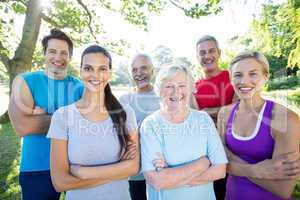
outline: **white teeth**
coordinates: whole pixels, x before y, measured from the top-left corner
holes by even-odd
[[[100,81],[91,81],[89,82],[95,85],[101,84],[100,83]]]
[[[242,87],[244,88],[239,88],[239,90],[244,91],[251,91],[253,89],[249,87]]]

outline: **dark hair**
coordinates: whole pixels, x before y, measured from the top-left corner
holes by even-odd
[[[70,58],[72,56],[73,52],[73,42],[71,40],[65,33],[58,29],[53,29],[50,31],[50,35],[45,36],[42,40],[43,51],[45,55],[48,45],[48,41],[51,39],[56,39],[66,41],[68,45]]]
[[[125,124],[126,120],[126,113],[122,106],[114,95],[113,95],[109,84],[107,84],[104,91],[105,93],[105,106],[113,122],[114,127],[118,134],[118,138],[120,143],[121,148],[120,155],[120,157],[126,148],[127,143],[128,139],[127,134],[127,129]],[[113,68],[112,67],[112,59],[110,53],[104,48],[100,46],[96,45],[92,45],[85,49],[82,54],[81,59],[81,68],[82,66],[83,57],[88,54],[93,53],[100,53],[102,54],[109,59],[109,69]]]

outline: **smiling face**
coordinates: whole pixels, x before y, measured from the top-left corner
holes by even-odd
[[[241,99],[247,99],[255,97],[260,94],[264,86],[264,85],[268,79],[266,74],[263,71],[263,69],[262,64],[257,61],[253,58],[248,58],[239,61],[234,64],[231,68],[231,80],[234,87],[234,89],[236,93],[239,97]]]
[[[218,63],[220,56],[220,49],[219,51],[217,44],[213,41],[209,40],[201,42],[197,46],[197,58],[199,62],[203,68],[204,72],[210,72],[216,70],[218,70]]]
[[[67,66],[70,60],[70,55],[68,43],[66,41],[57,39],[50,39],[48,42],[47,48],[45,52],[45,61],[46,71],[48,75],[52,78],[57,79],[62,79],[66,76],[67,72]]]
[[[86,89],[90,91],[91,92],[95,92],[104,91],[104,89],[108,83],[110,76],[109,60],[106,56],[101,53],[89,53],[85,55],[84,55],[82,59],[82,64],[80,74],[81,74],[81,78]]]
[[[136,84],[139,89],[147,88],[150,84],[150,81],[153,74],[153,70],[151,61],[148,59],[144,57],[140,56],[135,59],[132,65],[132,69],[131,70],[132,76]]]
[[[189,83],[188,77],[186,73],[182,71],[178,71],[175,75],[164,81],[161,87],[160,91],[160,95],[163,106],[165,107],[167,111],[178,111],[180,110],[188,107],[191,93],[191,86]]]

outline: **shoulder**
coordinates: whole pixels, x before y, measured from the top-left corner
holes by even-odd
[[[142,124],[146,125],[153,124],[153,125],[156,124],[160,124],[160,118],[161,118],[160,114],[160,110],[158,110],[149,115],[143,120]]]
[[[282,132],[284,130],[288,129],[289,127],[293,127],[298,129],[298,127],[300,131],[300,124],[299,117],[296,113],[285,106],[282,105],[278,103],[274,102],[274,105],[272,113],[272,128],[279,131],[275,131],[278,132]],[[282,131],[280,131],[281,129]]]
[[[59,108],[54,112],[52,117],[60,117],[64,118],[70,116],[71,112],[74,112],[75,103],[72,103],[72,104],[65,106],[63,106]]]
[[[123,104],[129,104],[132,94],[133,93],[126,93],[122,95],[119,97],[119,100],[122,105]]]
[[[72,83],[78,85],[82,85],[82,81],[78,78],[72,75],[68,75],[67,79],[69,83]]]
[[[221,108],[218,113],[218,121],[224,122],[228,122],[227,121],[232,110],[235,104],[234,102],[233,104],[231,104],[221,107]]]

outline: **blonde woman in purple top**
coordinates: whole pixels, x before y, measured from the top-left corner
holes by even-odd
[[[230,160],[227,170],[229,174],[226,190],[226,200],[275,200],[290,199],[294,188],[300,173],[299,149],[300,127],[299,117],[292,111],[281,105],[263,98],[261,92],[268,78],[269,72],[269,65],[267,59],[261,53],[248,51],[241,53],[234,58],[231,64],[230,69],[231,80],[236,93],[240,99],[237,103],[223,108],[219,114],[218,119],[218,129],[227,148],[227,154]]]

